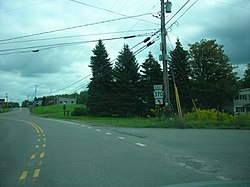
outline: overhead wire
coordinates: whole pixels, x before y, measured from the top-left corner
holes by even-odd
[[[161,35],[159,35],[152,41],[148,40],[146,40],[150,42],[149,43],[142,47],[133,54],[137,55],[151,45],[156,41],[160,39],[159,36]],[[168,20],[166,24],[170,22],[174,17],[175,16],[185,7],[190,0],[187,0],[181,8]],[[178,18],[175,22],[179,20],[193,5],[194,7],[195,2],[196,4],[198,0],[196,0],[182,15],[178,17]],[[75,89],[73,90],[77,90],[86,86],[88,85],[86,84],[84,85],[83,85],[79,87],[77,88],[79,89]],[[159,29],[158,31],[154,33],[151,37],[152,37],[159,33],[160,31]],[[172,24],[166,29],[168,29],[174,24]],[[92,75],[90,74],[89,74],[88,77]],[[114,58],[113,62],[115,60]],[[142,43],[141,41],[140,43]]]
[[[19,43],[33,42],[42,41],[52,40],[63,39],[74,38],[90,36],[102,35],[115,34],[125,33],[126,34],[130,32],[137,32],[146,31],[150,31],[159,30],[157,29],[140,29],[136,30],[130,30],[124,31],[108,32],[99,33],[85,34],[76,35],[66,36],[54,37],[42,38],[36,39],[22,40],[14,41],[4,42],[0,43],[0,45],[10,44]]]
[[[0,55],[14,54],[16,53],[33,52],[37,52],[43,50],[47,50],[53,48],[57,48],[62,47],[75,45],[89,43],[91,43],[96,42],[101,39],[96,39],[94,40],[88,40],[73,42],[68,42],[52,44],[43,45],[33,46],[24,47],[16,48],[1,49],[0,51]],[[152,33],[152,32],[150,33],[146,33],[134,35],[109,38],[106,38],[100,40],[104,41],[115,40],[122,39],[126,39],[138,37],[142,37],[153,34]],[[33,49],[31,50],[26,50],[28,49]],[[13,51],[14,52],[9,52],[9,51]],[[1,52],[5,52],[6,53],[1,53]]]
[[[139,17],[147,15],[151,15],[153,13],[146,13],[138,15],[124,17],[120,18],[113,19],[102,21],[91,23],[84,24],[70,27],[62,28],[63,29],[58,29],[47,31],[26,35],[15,37],[4,39],[0,39],[0,42],[12,40],[24,38],[35,36],[46,34],[57,32],[68,30],[84,27],[89,26],[100,24],[106,23],[109,22],[113,22],[122,20],[127,19],[136,18],[134,17]]]
[[[81,4],[87,6],[101,10],[111,13],[116,14],[122,16],[127,16],[127,15],[117,12],[103,8],[92,5],[90,5],[90,4],[75,0],[69,0],[69,1]],[[135,18],[135,19],[150,23],[155,24],[157,23],[155,23],[147,20],[141,19]]]

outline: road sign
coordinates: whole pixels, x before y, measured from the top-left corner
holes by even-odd
[[[154,98],[157,99],[162,99],[163,97],[163,91],[159,90],[156,90],[152,93],[154,94]]]
[[[162,90],[162,85],[154,85],[154,90]]]
[[[163,105],[163,99],[155,99],[155,104],[158,105]]]

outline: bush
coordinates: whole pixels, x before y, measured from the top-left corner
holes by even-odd
[[[85,108],[79,107],[78,107],[74,108],[74,109],[71,113],[72,116],[86,116],[88,114],[88,110]]]
[[[249,127],[250,125],[250,112],[246,114],[243,114],[235,116],[231,119],[230,118],[230,123],[231,125],[239,128],[241,127],[245,128],[243,127]]]

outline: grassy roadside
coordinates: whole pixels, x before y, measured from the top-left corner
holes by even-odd
[[[68,119],[81,121],[89,123],[99,124],[104,125],[111,125],[125,127],[133,127],[144,128],[149,127],[154,128],[152,127],[161,128],[193,128],[198,129],[202,128],[211,129],[250,129],[250,113],[245,115],[233,116],[232,115],[217,111],[213,109],[209,110],[198,110],[198,112],[193,112],[186,114],[184,118],[180,119],[176,117],[174,118],[163,118],[160,120],[157,118],[129,118],[107,117],[101,117],[79,116],[64,116],[63,110],[63,106],[44,106],[42,107],[37,107],[32,109],[31,112],[36,115],[51,118]],[[69,114],[77,107],[86,107],[82,105],[68,105],[66,110],[69,110]]]
[[[0,114],[1,113],[9,112],[9,109],[5,108],[1,108],[0,110]]]

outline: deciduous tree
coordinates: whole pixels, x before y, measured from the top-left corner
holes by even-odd
[[[236,73],[233,72],[234,67],[229,63],[229,57],[225,54],[223,49],[223,45],[217,44],[216,40],[204,40],[204,39],[199,42],[193,43],[195,44],[190,44],[190,51],[189,51],[191,58],[191,76],[193,84],[192,87],[192,92],[196,99],[200,107],[212,108],[216,108],[221,107],[225,105],[233,99],[237,90],[237,82]]]

